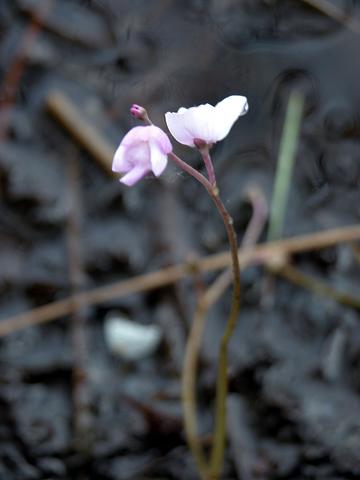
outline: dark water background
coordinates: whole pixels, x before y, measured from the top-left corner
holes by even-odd
[[[0,302],[2,319],[80,291],[134,276],[186,259],[189,254],[204,255],[227,249],[223,228],[200,186],[170,166],[160,180],[147,178],[131,190],[119,185],[49,113],[45,105],[50,92],[62,92],[114,148],[134,122],[127,110],[133,101],[146,106],[156,124],[165,128],[164,112],[205,102],[214,103],[231,94],[247,95],[251,111],[236,123],[228,137],[214,148],[213,157],[223,198],[232,214],[240,239],[251,215],[245,189],[256,184],[270,200],[284,113],[290,91],[296,87],[305,94],[305,109],[297,158],[287,210],[286,236],[357,223],[360,215],[360,91],[359,34],[299,0],[211,0],[97,1],[53,0],[35,38],[26,37],[33,13],[45,3],[34,0],[0,0],[1,141],[0,146]],[[0,340],[0,478],[5,480],[52,479],[148,480],[197,478],[182,432],[179,379],[185,342],[193,306],[192,282],[183,282],[177,286],[108,301],[98,307],[83,307],[77,314],[15,332]],[[229,442],[224,479],[358,479],[360,474],[360,341],[357,312],[280,280],[276,281],[271,308],[261,308],[265,273],[258,267],[243,272],[244,301],[230,356]],[[161,325],[163,341],[156,354],[132,364],[110,355],[103,336],[103,319],[114,309],[141,323]],[[297,266],[325,280],[343,291],[358,294],[359,266],[347,245],[297,256]],[[210,432],[218,338],[227,312],[227,297],[212,312],[205,335],[199,380],[200,422],[203,433]],[[352,18],[360,19],[359,4],[354,0],[331,0]],[[176,150],[188,161],[202,168],[194,152],[179,146]],[[23,55],[17,76],[6,79]]]

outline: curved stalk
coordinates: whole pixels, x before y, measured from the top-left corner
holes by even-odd
[[[198,300],[187,342],[184,359],[182,379],[182,403],[184,418],[185,432],[188,444],[196,464],[202,480],[208,480],[208,467],[206,458],[198,437],[197,414],[196,383],[196,376],[198,363],[199,353],[205,322],[207,307],[204,294],[200,295]]]
[[[168,155],[180,168],[192,176],[197,180],[205,187],[217,209],[223,221],[227,234],[229,242],[232,261],[233,285],[232,303],[228,320],[220,343],[219,360],[216,388],[215,422],[214,433],[214,442],[211,454],[210,467],[210,479],[218,479],[220,475],[222,466],[225,446],[226,414],[226,399],[228,388],[227,372],[228,356],[228,347],[229,341],[235,328],[240,306],[241,289],[240,274],[240,269],[237,246],[237,239],[233,224],[233,220],[219,196],[219,191],[216,186],[209,181],[200,173],[173,153]],[[211,161],[210,156],[207,154],[207,162]]]
[[[240,306],[241,293],[240,268],[237,249],[237,237],[233,226],[233,222],[232,218],[221,201],[218,196],[214,200],[220,214],[222,216],[229,240],[232,261],[233,283],[233,290],[230,314],[220,343],[219,359],[216,390],[215,425],[214,442],[211,454],[210,469],[214,479],[219,478],[222,466],[225,446],[226,412],[226,400],[228,389],[227,367],[228,365],[228,345],[235,328]]]

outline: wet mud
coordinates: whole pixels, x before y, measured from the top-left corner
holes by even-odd
[[[294,175],[292,179],[284,236],[292,236],[360,222],[360,95],[359,32],[298,0],[195,0],[179,1],[72,0],[0,0],[0,303],[2,321],[19,313],[94,288],[227,248],[225,230],[201,187],[170,165],[161,179],[147,178],[131,190],[121,185],[85,146],[49,112],[48,99],[53,92],[62,93],[114,150],[125,132],[137,123],[127,112],[133,101],[146,106],[156,124],[164,128],[164,112],[205,102],[214,103],[233,93],[247,95],[251,109],[212,152],[220,189],[241,240],[251,213],[245,191],[256,184],[270,202],[283,119],[290,90],[297,87],[305,96],[305,106]],[[184,436],[180,399],[180,379],[185,343],[194,306],[193,283],[186,279],[172,286],[112,299],[95,306],[77,305],[76,313],[17,331],[0,338],[0,478],[6,480],[81,479],[112,480],[198,479]],[[277,278],[270,282],[270,302],[263,302],[269,276],[261,267],[250,267],[243,272],[243,298],[239,323],[230,348],[228,416],[228,444],[223,479],[236,480],[338,480],[360,478],[360,340],[358,311]],[[161,326],[162,342],[153,354],[133,362],[112,354],[105,341],[103,325],[110,312],[117,312],[136,322]],[[200,428],[206,442],[211,432],[218,344],[228,309],[227,294],[210,312],[203,343],[198,386]],[[359,266],[349,245],[342,245],[295,256],[297,267],[350,294],[359,295]],[[360,20],[358,1],[331,1],[351,18]],[[177,152],[196,167],[202,168],[195,152],[176,145]]]

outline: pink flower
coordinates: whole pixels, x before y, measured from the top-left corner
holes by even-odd
[[[209,104],[206,104],[186,109],[182,107],[176,112],[167,112],[165,115],[166,122],[169,130],[175,139],[180,143],[193,147],[195,146],[194,140],[202,141],[209,145],[218,142],[226,137],[238,117],[247,113],[248,109],[248,103],[246,97],[238,95],[232,95],[219,102],[215,107]]]
[[[150,172],[152,171],[155,176],[159,176],[164,170],[167,164],[167,156],[172,150],[172,145],[167,135],[158,127],[152,125],[150,126],[138,126],[131,129],[122,140],[114,156],[112,171],[124,174],[119,181],[128,186],[132,186]]]

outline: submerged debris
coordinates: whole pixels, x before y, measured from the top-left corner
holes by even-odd
[[[105,340],[111,352],[116,354],[125,359],[134,361],[139,360],[154,352],[160,342],[162,334],[160,327],[156,325],[145,325],[136,323],[117,314],[112,313],[105,319],[104,330]]]

